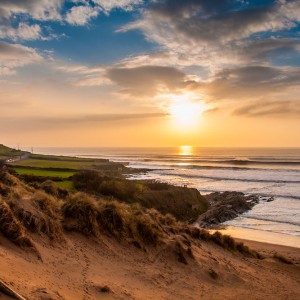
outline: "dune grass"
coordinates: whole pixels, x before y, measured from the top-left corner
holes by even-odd
[[[175,250],[181,263],[188,263],[188,257],[194,258],[191,246],[203,242],[213,243],[232,252],[239,252],[247,257],[262,258],[259,254],[241,243],[237,243],[234,239],[218,232],[211,234],[205,230],[190,226],[183,222],[178,222],[172,215],[164,215],[153,209],[147,209],[138,204],[130,204],[99,198],[95,198],[83,192],[72,193],[68,192],[61,196],[59,189],[55,187],[51,181],[47,181],[34,187],[27,185],[14,176],[6,172],[0,172],[1,184],[8,189],[0,198],[0,233],[18,245],[34,248],[28,233],[38,234],[47,237],[51,240],[58,241],[64,240],[64,234],[73,231],[97,238],[103,234],[131,244],[145,250],[149,247],[155,247],[168,241],[176,241]]]
[[[33,244],[31,240],[26,234],[24,228],[7,203],[0,196],[0,231],[5,237],[21,247],[30,247],[34,248]]]

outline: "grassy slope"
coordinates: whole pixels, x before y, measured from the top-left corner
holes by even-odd
[[[24,152],[22,151],[16,150],[8,147],[1,144],[0,145],[0,159],[7,159],[12,157],[17,156],[24,154]]]
[[[31,154],[29,158],[10,163],[8,164],[20,175],[44,177],[47,178],[53,178],[54,181],[58,178],[65,179],[54,183],[58,186],[70,190],[74,190],[72,182],[67,179],[75,174],[78,170],[91,168],[108,169],[114,164],[105,159],[82,158],[63,156],[46,155],[36,154]],[[24,152],[16,150],[0,144],[0,159],[6,160],[24,154]]]

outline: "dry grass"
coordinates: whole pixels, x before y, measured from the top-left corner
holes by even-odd
[[[216,244],[225,249],[234,252],[239,252],[247,256],[261,258],[261,255],[241,243],[237,243],[234,239],[229,236],[216,232],[212,234],[205,230],[186,225],[185,223],[179,222],[170,214],[164,215],[154,209],[147,209],[137,204],[127,204],[109,200],[97,199],[82,192],[70,194],[66,199],[58,200],[55,189],[48,191],[55,196],[49,195],[43,191],[34,189],[29,187],[10,174],[2,172],[0,179],[2,195],[0,199],[0,232],[9,239],[19,245],[33,247],[32,243],[26,234],[26,230],[47,236],[52,240],[62,240],[64,231],[76,231],[86,235],[91,235],[98,237],[101,233],[122,240],[128,241],[141,248],[158,245],[162,242],[175,238],[177,242],[175,250],[180,261],[186,264],[187,258],[195,258],[192,250],[193,240],[204,241]],[[284,261],[278,255],[277,259]],[[52,188],[52,184],[47,184],[50,188]]]
[[[78,231],[84,234],[97,236],[99,233],[99,228],[97,220],[98,212],[98,208],[96,200],[94,198],[90,197],[83,193],[78,193],[69,196],[63,204],[61,209],[62,211],[64,226],[65,229],[69,231]]]
[[[26,229],[34,233],[43,234],[53,240],[63,240],[63,234],[61,225],[61,221],[59,204],[57,199],[48,195],[42,191],[36,191],[35,193],[29,196],[21,198],[10,199],[9,204],[14,214]]]
[[[30,238],[26,236],[24,227],[22,225],[18,219],[14,216],[14,214],[5,200],[3,200],[0,196],[0,230],[3,235],[8,239],[18,245],[22,247],[27,247],[34,248],[34,246]]]
[[[278,260],[283,263],[288,264],[293,264],[293,262],[289,259],[285,257],[284,256],[277,253],[275,254],[274,254],[273,258],[277,259]]]
[[[240,242],[236,242],[231,236],[221,234],[221,233],[217,231],[211,235],[207,230],[194,227],[190,227],[184,226],[181,228],[181,232],[184,232],[191,236],[192,238],[214,243],[227,250],[239,252],[244,255],[260,259],[264,258],[263,257],[262,255],[255,251],[250,249],[247,246]]]

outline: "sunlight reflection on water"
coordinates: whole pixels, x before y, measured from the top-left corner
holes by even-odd
[[[179,155],[184,156],[188,156],[193,155],[193,148],[192,146],[184,145],[185,146],[180,146],[179,149]]]

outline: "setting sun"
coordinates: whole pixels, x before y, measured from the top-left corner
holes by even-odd
[[[195,100],[191,95],[185,94],[187,95],[173,96],[172,95],[172,100],[174,101],[170,106],[169,111],[171,116],[174,120],[176,122],[180,125],[186,127],[190,127],[196,125],[196,124],[200,117],[202,113],[206,110],[206,106],[204,102],[203,101]]]

